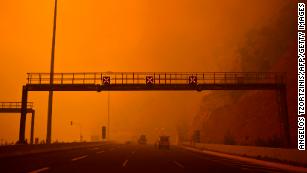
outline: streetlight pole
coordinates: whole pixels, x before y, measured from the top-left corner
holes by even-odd
[[[50,86],[48,104],[48,111],[47,126],[47,130],[46,143],[49,144],[51,143],[51,139],[52,121],[52,111],[53,93],[53,86],[54,68],[54,61],[55,51],[56,33],[56,28],[57,10],[57,0],[55,0],[54,11],[54,17],[53,30],[52,45],[51,58],[50,75]]]
[[[108,131],[107,129],[108,135],[108,139],[110,142],[110,91],[108,91]]]

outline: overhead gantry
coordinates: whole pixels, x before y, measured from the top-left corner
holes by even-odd
[[[104,91],[148,91],[152,90],[163,91],[175,90],[179,91],[196,90],[194,91],[213,90],[276,90],[278,96],[279,112],[282,118],[286,136],[287,145],[289,146],[290,138],[286,92],[286,73],[260,72],[102,72],[92,73],[54,73],[53,85],[50,85],[50,73],[27,73],[27,84],[23,86],[22,95],[22,107],[20,123],[20,129],[19,140],[24,142],[25,136],[25,121],[26,107],[28,92],[33,91],[95,91],[99,92]]]
[[[21,113],[22,102],[0,102],[0,113]],[[35,111],[33,107],[33,102],[26,102],[26,113],[30,113],[32,114],[31,121],[31,125],[30,140],[30,144],[33,144],[34,132],[34,127],[35,115]]]

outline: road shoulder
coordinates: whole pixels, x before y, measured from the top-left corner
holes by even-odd
[[[225,158],[230,159],[236,160],[249,163],[267,167],[275,168],[286,171],[292,172],[296,172],[307,173],[307,168],[299,166],[290,165],[288,164],[275,162],[262,160],[257,159],[253,158],[240,156],[236,155],[229,154],[218,152],[201,149],[200,149],[193,147],[182,145],[180,147],[190,151],[216,156]]]

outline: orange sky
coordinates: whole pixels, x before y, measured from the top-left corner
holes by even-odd
[[[55,62],[55,72],[150,71],[240,71],[240,62],[237,54],[237,50],[248,32],[252,29],[258,28],[269,23],[285,2],[281,0],[252,0],[248,1],[234,0],[209,1],[201,0],[158,0],[154,1],[144,0],[101,1],[95,0],[59,0],[57,36]],[[49,72],[52,31],[53,0],[11,0],[1,2],[0,11],[0,81],[0,101],[21,101],[21,86],[26,83],[26,72]],[[199,102],[206,92],[111,92],[111,135],[117,139],[121,138],[127,139],[145,132],[155,134],[155,128],[166,128],[165,133],[173,134],[177,124],[184,122],[189,123],[199,109]],[[99,135],[101,125],[106,124],[107,110],[107,94],[92,92],[67,92],[65,93],[55,93],[54,102],[53,131],[53,139],[70,141],[78,139],[78,128],[68,125],[71,120],[81,123],[85,139],[89,140],[91,135]],[[35,136],[42,139],[46,137],[47,92],[30,92],[29,101],[33,101],[37,112],[36,117]],[[19,122],[19,114],[1,114],[0,121],[0,139],[16,141],[18,136]],[[29,128],[25,135],[29,138]]]

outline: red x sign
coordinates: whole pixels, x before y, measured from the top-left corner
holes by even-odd
[[[109,85],[110,83],[110,77],[108,76],[104,76],[102,82],[104,83],[102,84]]]
[[[197,77],[195,76],[189,76],[189,84],[194,84],[192,85],[197,84]]]
[[[146,84],[153,84],[154,82],[153,76],[146,76]]]

